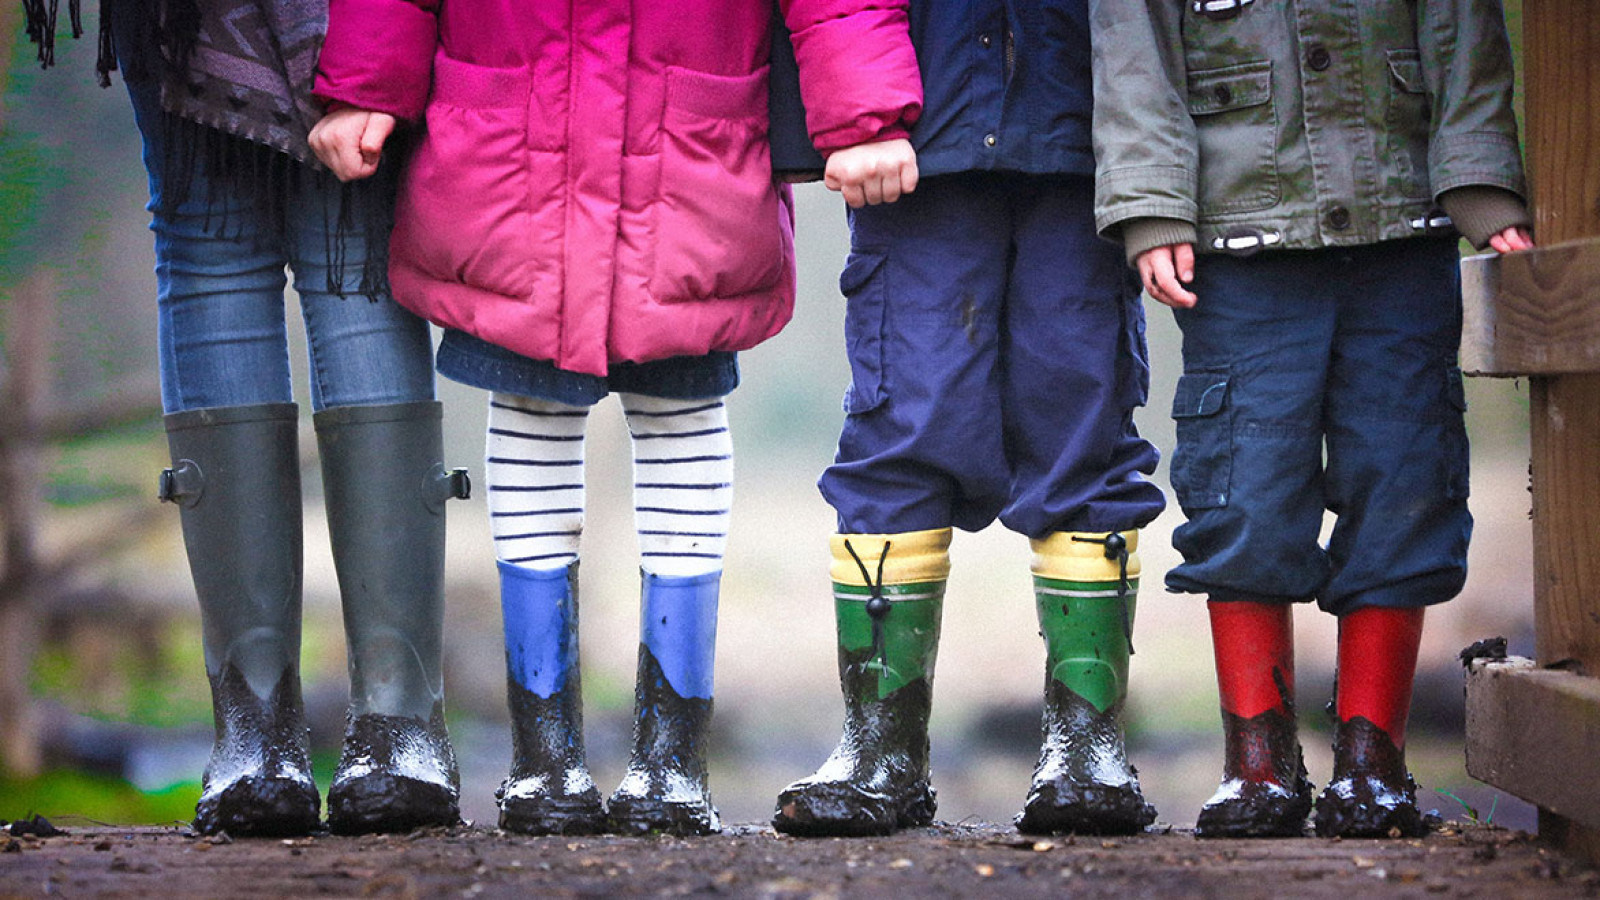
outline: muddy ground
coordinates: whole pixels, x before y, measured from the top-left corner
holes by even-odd
[[[71,828],[68,837],[0,839],[0,897],[257,897],[274,896],[425,897],[708,895],[775,898],[941,896],[1225,897],[1231,900],[1260,897],[1350,898],[1354,897],[1600,897],[1600,873],[1544,848],[1520,832],[1453,823],[1422,840],[1366,841],[1283,840],[1199,841],[1188,831],[1170,829],[1130,838],[1025,838],[1006,827],[981,823],[937,826],[881,839],[791,839],[759,826],[734,826],[721,836],[701,839],[525,838],[469,826],[400,836],[318,837],[289,840],[202,838],[182,828]]]

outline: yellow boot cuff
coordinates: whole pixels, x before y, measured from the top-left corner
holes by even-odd
[[[886,585],[913,584],[947,580],[950,568],[948,550],[951,540],[951,528],[885,535],[837,534],[830,538],[832,561],[829,574],[836,584],[872,587],[863,577],[861,568],[851,554],[851,549],[865,567],[868,576],[876,582],[882,559],[882,583]]]
[[[1029,540],[1032,551],[1031,570],[1034,575],[1056,580],[1076,582],[1093,582],[1116,581],[1121,577],[1122,571],[1119,559],[1107,558],[1103,541],[1108,533],[1055,532],[1044,539]],[[1129,580],[1138,579],[1141,568],[1137,552],[1138,530],[1129,530],[1121,533],[1126,542],[1128,557],[1126,573]]]

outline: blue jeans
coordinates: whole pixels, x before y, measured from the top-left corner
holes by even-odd
[[[1142,527],[1162,511],[1165,501],[1158,487],[1143,478],[1155,470],[1158,452],[1134,429],[1132,411],[1144,403],[1149,385],[1143,310],[1119,247],[1097,237],[1092,218],[1092,188],[1088,178],[969,173],[928,179],[898,202],[851,211],[852,250],[840,286],[847,299],[846,334],[852,377],[836,460],[819,482],[843,533],[893,533],[951,527],[977,531],[998,518],[1010,529],[1035,539],[1056,531],[1112,531]]]
[[[1364,606],[1419,607],[1451,599],[1463,585],[1472,520],[1468,510],[1468,453],[1461,374],[1456,364],[1461,324],[1459,264],[1454,238],[1423,238],[1350,248],[1270,252],[1246,259],[1207,255],[1196,264],[1196,307],[1175,312],[1183,334],[1183,370],[1174,403],[1178,439],[1171,472],[1173,488],[1188,520],[1173,536],[1185,562],[1167,573],[1167,586],[1174,591],[1209,594],[1213,600],[1317,600],[1325,611],[1341,616]],[[1338,517],[1327,547],[1318,544],[1324,509]]]
[[[200,153],[183,201],[170,211],[163,202],[167,120],[160,108],[159,85],[154,80],[128,82],[135,117],[144,140],[144,159],[149,176],[157,264],[160,368],[163,408],[168,412],[292,401],[285,307],[286,266],[293,271],[309,341],[312,408],[403,403],[434,399],[431,345],[426,323],[384,296],[372,301],[357,292],[368,240],[385,241],[388,234],[335,233],[341,203],[387,203],[381,192],[359,184],[344,192],[330,177],[318,177],[306,169],[270,187],[263,178],[243,187],[210,176]],[[283,228],[275,228],[263,190],[283,190]],[[338,268],[344,295],[329,290],[330,267]],[[345,217],[358,228],[372,217],[353,209]]]

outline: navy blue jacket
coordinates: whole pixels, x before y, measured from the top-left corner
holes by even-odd
[[[921,71],[924,93],[923,113],[910,133],[922,177],[969,171],[1094,174],[1091,140],[1092,92],[1087,0],[910,0],[910,31]],[[780,40],[775,50],[772,85],[773,161],[775,171],[820,171],[821,163],[796,123],[803,122],[803,109],[787,49]]]

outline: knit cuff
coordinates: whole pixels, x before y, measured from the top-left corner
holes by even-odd
[[[1177,219],[1147,217],[1131,219],[1121,225],[1127,262],[1130,266],[1135,265],[1139,255],[1154,248],[1167,245],[1187,243],[1192,244],[1197,241],[1197,231],[1192,223]]]
[[[1521,198],[1511,191],[1491,186],[1465,186],[1446,191],[1438,197],[1439,201],[1459,232],[1476,248],[1481,250],[1488,246],[1489,239],[1510,226],[1531,226],[1531,217]]]

